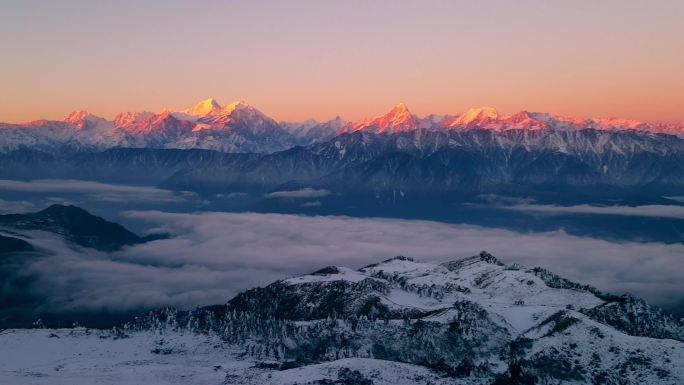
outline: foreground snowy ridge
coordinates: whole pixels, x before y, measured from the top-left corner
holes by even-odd
[[[573,283],[544,270],[505,265],[485,252],[477,256],[442,264],[420,263],[401,256],[357,270],[332,267],[241,293],[226,304],[202,308],[190,312],[167,309],[156,311],[112,331],[58,330],[9,330],[0,335],[0,351],[13,352],[11,359],[0,361],[0,383],[126,383],[127,378],[136,383],[259,384],[410,384],[419,383],[500,384],[541,383],[614,384],[684,384],[684,323],[652,308],[637,298],[604,294],[591,287]]]

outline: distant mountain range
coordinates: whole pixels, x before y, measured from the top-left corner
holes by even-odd
[[[224,152],[245,152],[268,153],[318,141],[324,141],[340,134],[360,131],[384,134],[402,133],[423,130],[442,132],[449,131],[460,131],[478,128],[496,131],[519,130],[549,130],[560,131],[590,129],[610,131],[623,130],[684,135],[684,124],[672,124],[650,123],[621,119],[574,119],[524,111],[508,116],[501,116],[492,107],[474,108],[456,115],[417,117],[402,102],[387,113],[371,119],[348,123],[339,117],[326,122],[311,120],[297,123],[277,122],[245,102],[237,101],[224,107],[212,97],[182,111],[165,110],[159,113],[147,112],[127,112],[119,114],[111,121],[96,116],[86,111],[75,111],[61,121],[40,120],[23,124],[0,124],[0,151],[8,152],[26,147],[48,152],[70,150],[101,150],[116,147],[198,149],[209,149]]]
[[[627,131],[607,131],[591,129],[575,131],[537,131],[472,129],[464,131],[416,131],[381,134],[363,131],[342,134],[330,140],[268,154],[225,153],[206,150],[143,149],[125,148],[57,154],[25,149],[0,155],[0,177],[7,179],[59,178],[96,180],[121,183],[152,184],[168,189],[212,193],[248,192],[253,193],[309,188],[325,189],[331,191],[406,198],[420,194],[530,193],[544,191],[591,194],[609,191],[640,194],[680,194],[684,185],[684,140],[675,136]]]
[[[328,122],[278,123],[244,102],[236,102],[224,107],[213,99],[208,99],[187,110],[120,114],[112,122],[78,111],[63,121],[39,121],[24,125],[0,125],[0,178],[13,179],[51,178],[87,179],[128,183],[155,184],[169,189],[194,191],[202,193],[251,192],[261,193],[281,189],[315,188],[341,192],[404,197],[419,194],[467,194],[548,191],[585,192],[613,190],[621,193],[654,194],[678,194],[684,185],[684,131],[682,125],[651,124],[615,119],[578,120],[551,116],[547,114],[522,112],[503,117],[491,108],[472,109],[459,115],[416,117],[402,103],[386,114],[367,120],[349,123],[337,118]]]
[[[311,121],[295,124],[277,122],[245,102],[237,101],[224,107],[211,97],[183,111],[166,110],[159,113],[147,112],[128,112],[119,114],[111,121],[93,115],[86,111],[76,111],[61,121],[40,120],[23,124],[0,124],[0,151],[7,152],[27,147],[46,152],[100,150],[117,147],[148,148],[209,149],[225,152],[250,152],[265,153],[286,149],[297,144],[307,144],[312,141],[331,137],[345,122],[338,118],[324,123]]]

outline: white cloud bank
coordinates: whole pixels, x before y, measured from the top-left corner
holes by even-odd
[[[312,217],[274,214],[224,213],[179,214],[153,211],[127,212],[130,217],[146,220],[163,230],[176,234],[174,238],[146,243],[111,254],[75,251],[51,238],[44,240],[46,248],[60,249],[56,255],[36,260],[29,268],[40,277],[32,290],[43,293],[48,300],[44,306],[61,309],[134,309],[167,306],[191,307],[225,302],[239,291],[332,265],[356,268],[397,255],[411,256],[424,261],[444,261],[466,257],[486,249],[506,263],[520,263],[526,266],[542,266],[570,279],[616,293],[631,292],[661,304],[674,302],[684,297],[684,244],[672,244],[625,242],[621,243],[569,235],[561,231],[522,234],[506,230],[423,221],[329,217]]]
[[[323,189],[318,190],[310,188],[304,188],[299,190],[285,191],[278,191],[265,194],[265,198],[283,198],[296,199],[317,198],[325,196],[330,195],[330,191]]]
[[[672,205],[651,205],[629,206],[601,206],[584,204],[569,206],[530,204],[520,204],[511,206],[502,206],[502,208],[519,211],[536,212],[552,214],[591,214],[608,215],[635,216],[654,217],[684,219],[684,206]]]
[[[33,203],[26,201],[15,201],[0,199],[0,215],[5,214],[23,213],[30,212],[35,210],[35,206]]]
[[[59,193],[84,194],[97,201],[112,202],[165,203],[181,202],[196,195],[190,192],[178,192],[145,186],[137,186],[113,184],[79,180],[59,179],[42,179],[29,181],[0,180],[0,190],[32,192],[39,193]]]

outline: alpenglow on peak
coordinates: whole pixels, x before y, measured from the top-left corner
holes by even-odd
[[[182,111],[184,113],[194,116],[201,116],[209,114],[214,112],[221,111],[222,107],[217,100],[212,97],[201,101],[192,107]]]

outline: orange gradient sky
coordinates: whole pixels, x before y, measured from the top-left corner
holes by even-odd
[[[278,120],[328,119],[338,114],[351,121],[385,112],[398,102],[405,102],[415,114],[456,113],[473,106],[490,105],[507,114],[524,109],[577,117],[619,117],[651,121],[684,122],[684,1],[435,1],[152,1],[0,0],[0,122],[21,122],[40,118],[61,119],[72,110],[83,109],[108,118],[121,111],[183,109],[211,95],[225,104],[237,99],[246,101]]]

